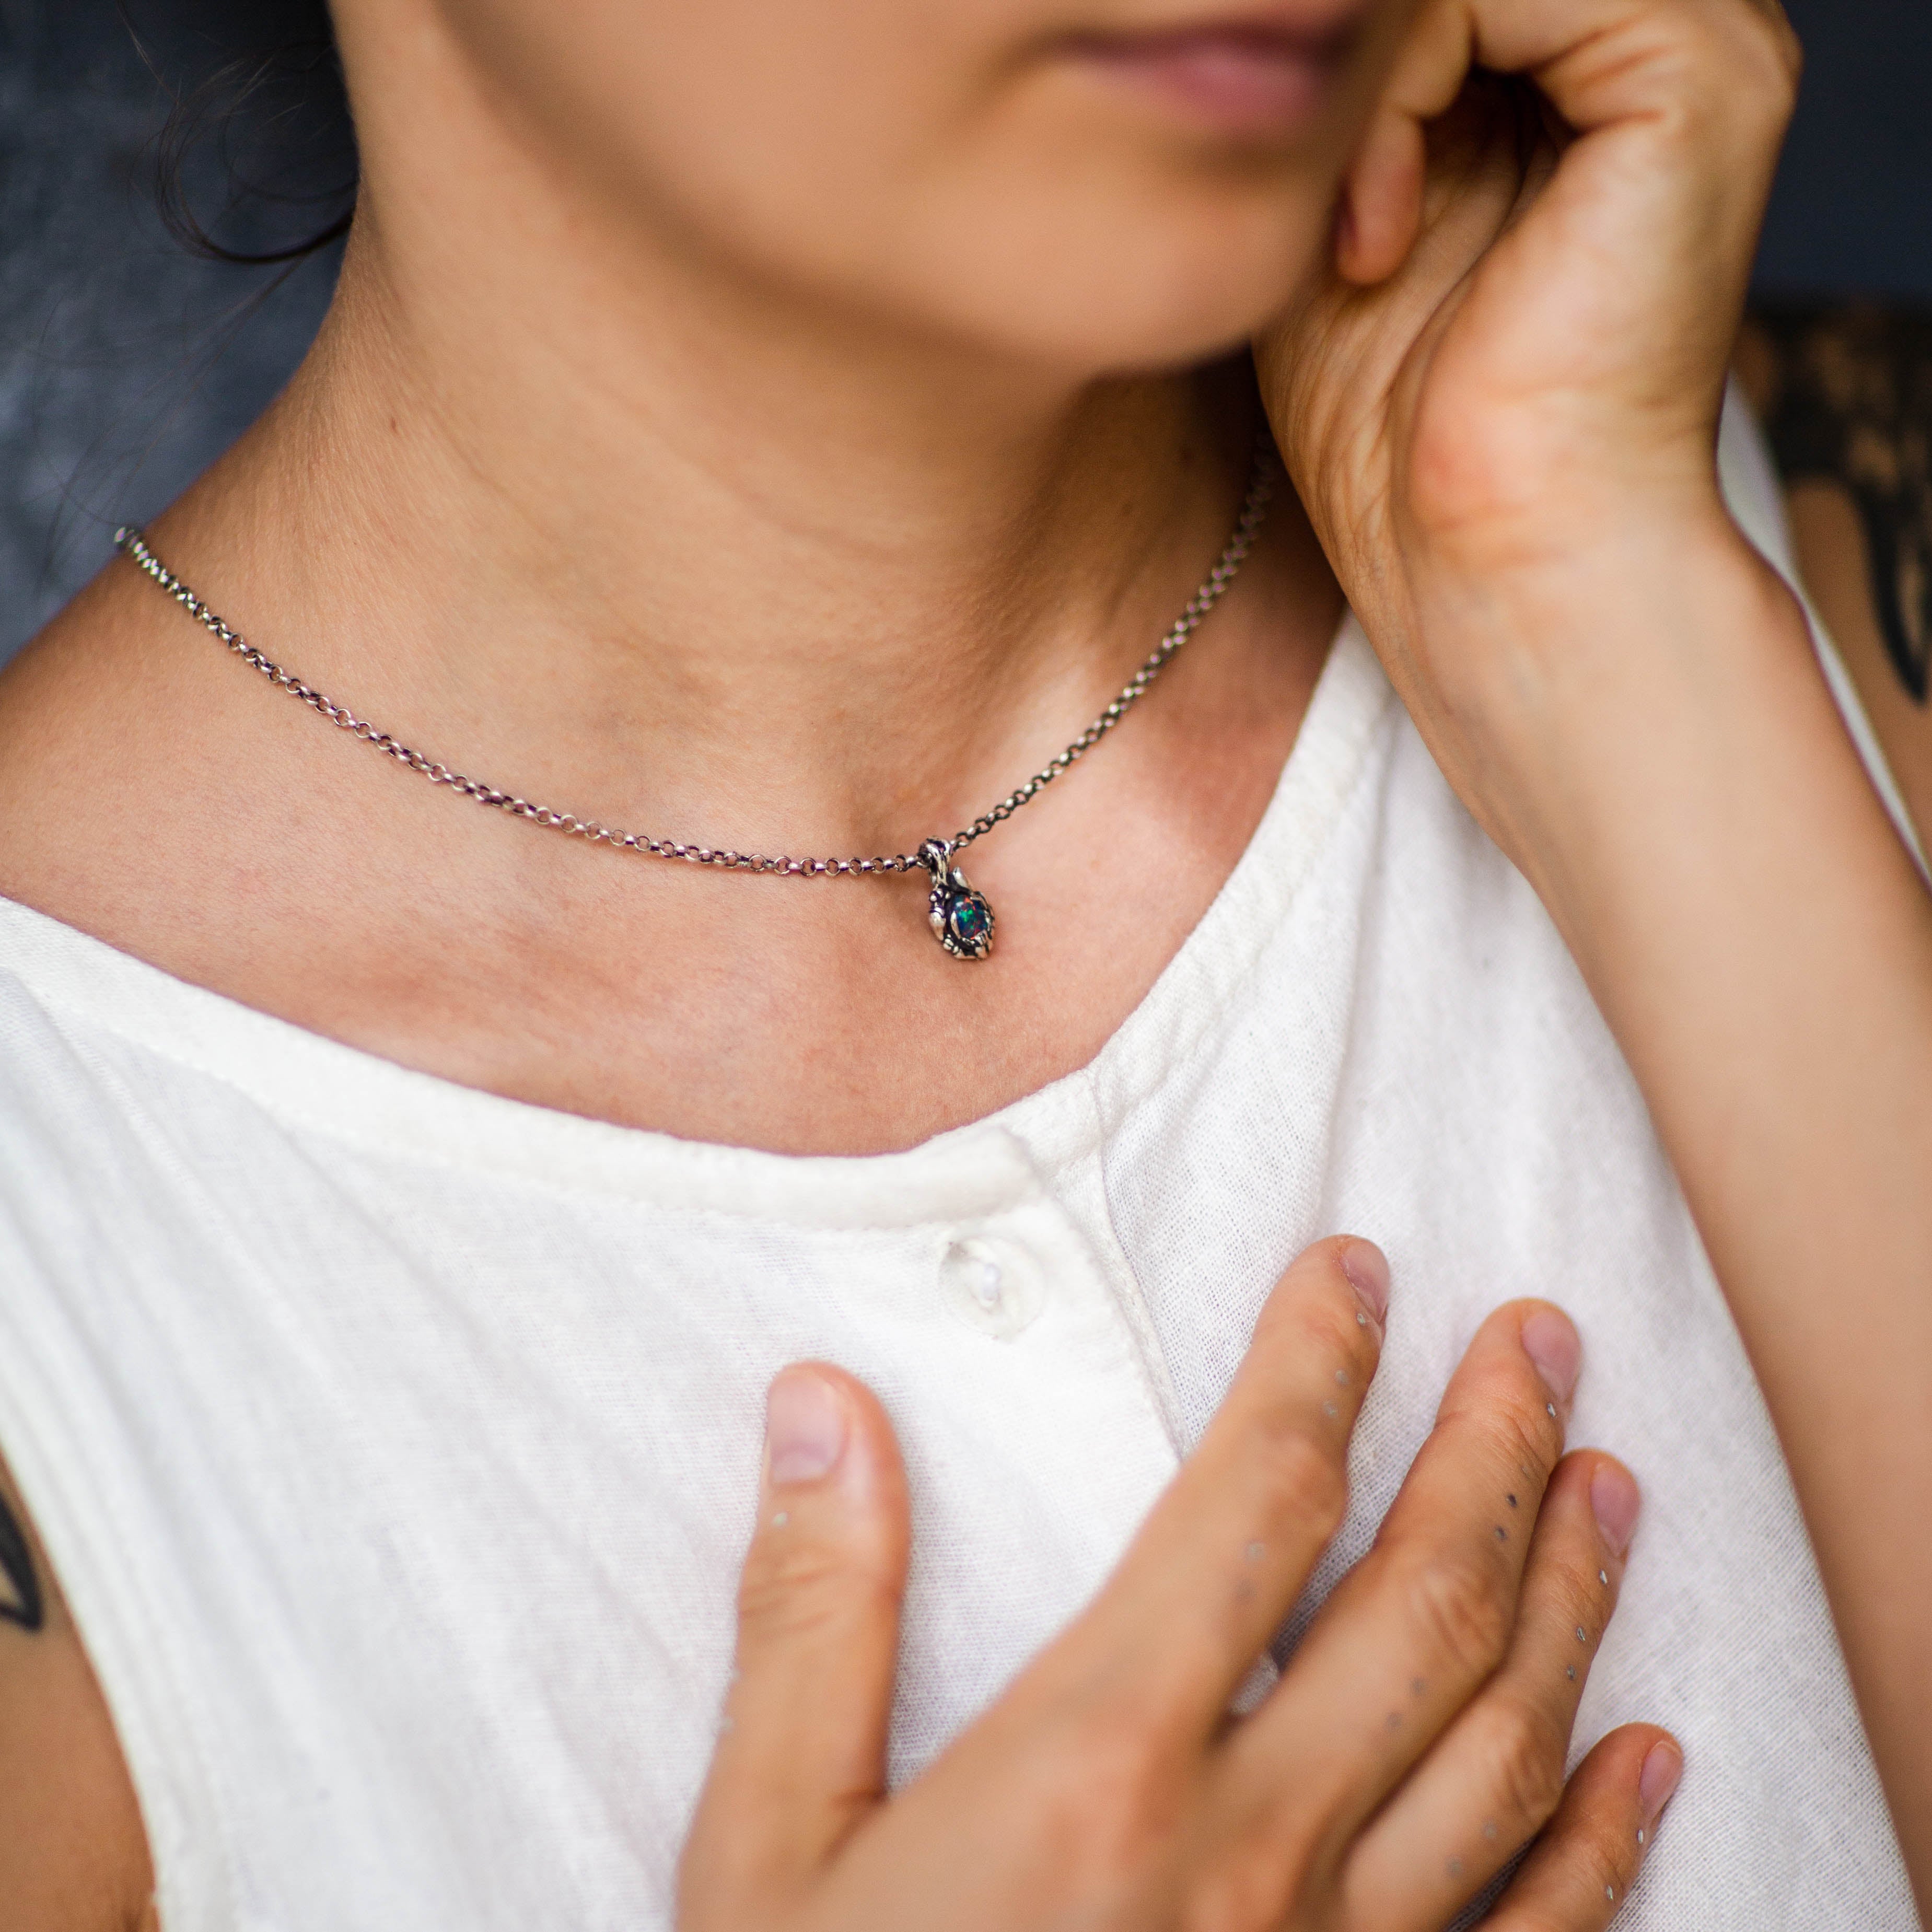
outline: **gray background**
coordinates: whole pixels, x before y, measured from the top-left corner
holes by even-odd
[[[32,632],[100,564],[116,524],[151,515],[182,489],[263,407],[301,353],[325,306],[334,272],[333,255],[284,272],[196,260],[164,232],[151,202],[152,141],[166,107],[161,85],[136,53],[110,0],[0,0],[0,658]],[[1932,304],[1932,0],[1789,0],[1808,56],[1807,77],[1760,261],[1760,287],[1782,295],[1870,293]],[[268,13],[231,0],[145,0],[136,10],[164,75],[191,76],[232,49],[236,17]],[[232,246],[273,247],[320,223],[312,212],[246,206],[230,211],[220,232]],[[220,212],[230,194],[218,156],[202,153],[189,173],[196,208]]]

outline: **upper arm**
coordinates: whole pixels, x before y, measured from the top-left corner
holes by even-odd
[[[0,1468],[0,1923],[28,1932],[154,1932],[152,1868],[138,1808],[108,1712],[71,1618],[10,1478]]]
[[[1757,408],[1785,484],[1796,559],[1804,585],[1846,664],[1924,844],[1932,844],[1932,312],[1844,304],[1763,307],[1754,314],[1739,351],[1739,373]]]

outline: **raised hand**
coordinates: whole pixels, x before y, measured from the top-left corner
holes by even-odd
[[[1564,626],[1525,615],[1586,597],[1584,559],[1628,579],[1696,550],[1741,544],[1720,502],[1713,457],[1716,422],[1761,214],[1796,86],[1796,42],[1772,0],[1425,0],[1348,180],[1333,263],[1257,351],[1276,436],[1344,586],[1424,736],[1464,796],[1509,846],[1510,801],[1498,794],[1495,736],[1540,678]]]
[[[1537,1845],[1486,1922],[1497,1932],[1580,1932],[1608,1924],[1635,1874],[1682,1760],[1664,1732],[1633,1724],[1604,1739],[1565,1786],[1562,1770],[1575,1709],[1614,1603],[1639,1498],[1631,1477],[1603,1454],[1562,1455],[1563,1418],[1580,1359],[1574,1330],[1545,1304],[1513,1304],[1484,1324],[1448,1388],[1436,1424],[1375,1546],[1327,1604],[1280,1682],[1243,1718],[1230,1707],[1342,1516],[1348,1434],[1378,1358],[1386,1273],[1368,1244],[1340,1239],[1310,1249],[1276,1288],[1224,1407],[1094,1602],[928,1770],[896,1796],[883,1782],[899,1602],[909,1553],[903,1475],[889,1425],[868,1392],[836,1369],[808,1364],[782,1375],[770,1395],[766,1472],[741,1596],[738,1664],[721,1740],[684,1857],[680,1932],[1046,1932],[1187,1928],[1438,1932],[1531,1840]]]
[[[1790,1466],[1921,1911],[1932,1914],[1932,1682],[1918,1630],[1897,1611],[1931,1589],[1932,1443],[1923,1394],[1932,1366],[1932,909],[1824,685],[1804,611],[1728,515],[1714,460],[1717,418],[1756,229],[1795,87],[1796,43],[1772,0],[1424,0],[1349,177],[1334,261],[1256,350],[1270,422],[1332,564],[1416,725],[1456,792],[1542,897],[1636,1078],[1751,1358]]]

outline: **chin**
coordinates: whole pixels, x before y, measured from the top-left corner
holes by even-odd
[[[936,226],[927,249],[912,250],[898,265],[899,298],[928,324],[996,354],[1076,376],[1153,371],[1196,364],[1238,346],[1276,316],[1328,256],[1333,220],[1328,195],[1276,194],[1226,198],[1220,206],[1171,196],[1165,206],[1112,202],[1070,210],[1045,208],[1034,218]]]

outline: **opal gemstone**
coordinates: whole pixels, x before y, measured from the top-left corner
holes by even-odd
[[[930,838],[921,846],[918,857],[932,873],[932,883],[928,899],[928,918],[935,937],[950,956],[966,961],[981,960],[991,955],[994,926],[994,912],[984,896],[974,889],[963,871],[950,862],[952,847],[948,842]]]
[[[989,923],[987,908],[976,897],[962,895],[954,898],[950,910],[950,921],[954,935],[963,942],[972,942],[983,935]]]

